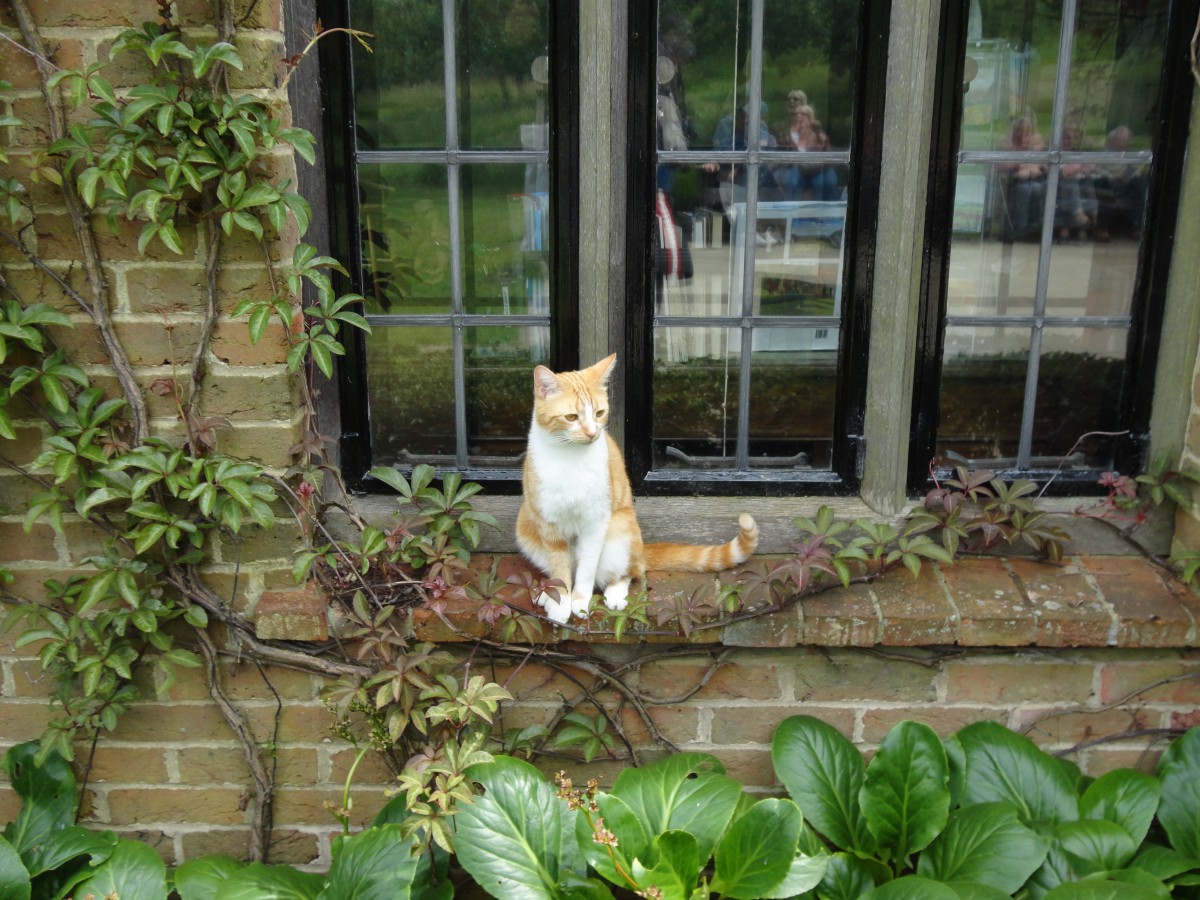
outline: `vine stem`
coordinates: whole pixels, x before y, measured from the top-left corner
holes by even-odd
[[[145,399],[124,349],[114,331],[108,308],[108,284],[102,268],[98,249],[85,206],[69,174],[63,172],[62,191],[73,229],[80,247],[84,270],[91,296],[88,311],[101,339],[128,405],[133,428],[132,440],[135,445],[142,443],[149,432],[148,414]],[[23,38],[36,62],[40,77],[40,85],[47,110],[51,142],[61,139],[66,133],[64,110],[47,83],[56,67],[49,62],[41,37],[26,0],[9,0]]]

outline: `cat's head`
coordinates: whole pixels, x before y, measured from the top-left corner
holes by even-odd
[[[564,443],[588,444],[600,439],[608,422],[609,408],[607,393],[608,381],[616,360],[616,353],[581,371],[556,373],[544,366],[537,366],[534,371],[534,422],[552,437]]]

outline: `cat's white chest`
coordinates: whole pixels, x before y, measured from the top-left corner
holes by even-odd
[[[530,441],[533,467],[538,479],[538,502],[542,515],[557,526],[564,537],[574,537],[591,530],[601,523],[606,523],[611,510],[608,464],[608,443],[603,435],[594,443],[584,446],[555,444],[535,432]]]

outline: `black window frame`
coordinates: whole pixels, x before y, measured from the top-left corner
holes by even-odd
[[[752,470],[657,472],[652,467],[654,288],[652,241],[656,149],[655,64],[657,56],[657,2],[628,1],[629,30],[627,99],[628,159],[627,221],[625,249],[629,310],[623,350],[626,363],[626,461],[636,494],[650,496],[691,495],[724,496],[853,495],[861,482],[876,227],[880,179],[891,0],[861,0],[857,51],[860,67],[856,88],[846,225],[847,252],[843,269],[843,304],[831,468],[827,470],[756,469]]]
[[[1194,81],[1188,58],[1188,48],[1200,6],[1197,0],[1177,0],[1170,4],[1158,101],[1158,117],[1152,138],[1153,159],[1148,182],[1147,209],[1131,306],[1131,319],[1118,416],[1119,425],[1129,433],[1115,440],[1113,470],[1134,474],[1144,470],[1150,446],[1150,426],[1156,373],[1179,208],[1179,191],[1171,189],[1171,174],[1182,172],[1187,148]],[[942,0],[937,81],[926,211],[927,234],[909,446],[908,494],[919,497],[934,485],[929,462],[935,458],[940,405],[944,328],[947,306],[956,171],[963,112],[965,48],[968,40],[968,5],[954,0]],[[1003,479],[1026,478],[1043,484],[1047,495],[1062,496],[1096,494],[1103,490],[1097,483],[1103,468],[1071,469],[1035,467],[998,469],[995,473]],[[941,467],[939,477],[951,467]]]

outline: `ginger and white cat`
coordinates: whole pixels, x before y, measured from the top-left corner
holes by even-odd
[[[631,584],[641,584],[647,570],[717,572],[743,563],[756,550],[759,534],[754,518],[744,512],[739,519],[740,534],[726,544],[709,546],[662,543],[644,545],[635,515],[630,484],[619,448],[606,430],[608,419],[607,383],[616,360],[615,353],[582,371],[555,373],[542,365],[534,369],[534,408],[523,475],[524,496],[517,520],[516,537],[522,553],[534,564],[567,587],[559,600],[544,592],[536,601],[553,621],[565,623],[572,614],[585,616],[595,587],[602,586],[606,604],[614,610],[625,609]]]

